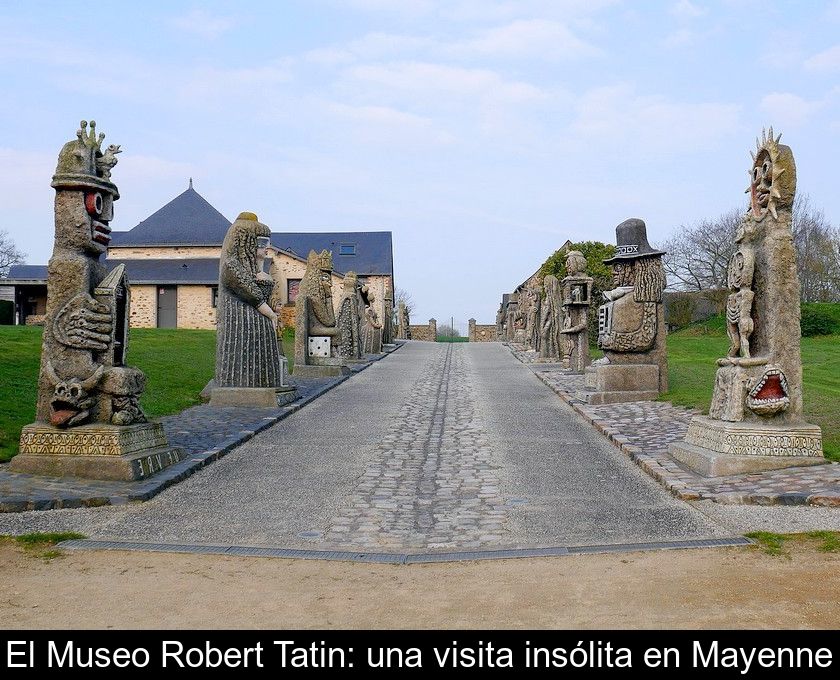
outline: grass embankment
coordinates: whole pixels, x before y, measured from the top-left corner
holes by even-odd
[[[213,376],[215,359],[215,330],[164,329],[132,329],[127,363],[143,370],[147,377],[147,385],[140,403],[149,417],[157,417],[179,412],[200,402],[200,392]],[[34,420],[41,344],[41,327],[0,326],[0,461],[8,460],[17,453],[21,428]],[[294,339],[283,337],[284,350],[291,363]]]
[[[759,531],[747,533],[747,537],[753,539],[764,553],[775,556],[790,556],[790,548],[797,544],[810,546],[821,552],[830,553],[840,553],[840,532],[824,530],[818,530],[803,533],[787,534],[780,534],[763,531]]]
[[[86,538],[83,534],[72,532],[53,532],[51,533],[31,533],[14,536],[0,535],[0,541],[13,541],[23,548],[26,552],[35,557],[48,561],[60,556],[64,553],[54,547],[59,543],[69,540]]]
[[[670,334],[668,338],[669,391],[660,398],[679,405],[697,408],[707,414],[713,390],[717,359],[726,355],[729,345],[723,318],[719,316]],[[822,427],[825,456],[840,463],[840,335],[815,336],[801,339],[803,368],[804,410],[806,420]],[[840,305],[817,305],[835,315],[840,321]]]

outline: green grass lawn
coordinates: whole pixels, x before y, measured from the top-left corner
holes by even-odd
[[[718,358],[725,356],[729,346],[722,316],[697,324],[668,336],[669,390],[661,399],[707,412],[711,398]],[[822,428],[826,458],[840,462],[840,335],[829,335],[801,339],[803,365],[804,407],[806,419]]]
[[[147,386],[140,403],[150,418],[179,412],[200,402],[199,394],[214,373],[215,353],[215,331],[177,329],[132,329],[127,363],[143,370],[147,377]],[[0,326],[0,427],[0,461],[7,460],[17,453],[21,427],[34,420],[41,342],[41,327]],[[284,337],[283,345],[291,367],[294,339]]]

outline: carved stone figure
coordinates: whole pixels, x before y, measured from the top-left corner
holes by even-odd
[[[402,339],[410,339],[411,334],[410,329],[410,319],[408,310],[404,302],[401,299],[398,303],[397,316],[398,325],[397,330],[397,338]]]
[[[394,326],[393,322],[394,308],[393,291],[390,279],[386,279],[384,285],[384,312],[382,338],[384,344],[392,344],[394,339]]]
[[[332,252],[324,250],[319,254],[313,250],[308,255],[306,272],[300,284],[296,304],[295,364],[293,373],[297,375],[315,377],[339,375],[346,372],[340,352],[342,336],[336,320],[332,300]]]
[[[540,358],[558,360],[561,354],[559,333],[561,322],[561,306],[562,302],[559,282],[554,275],[546,275],[543,281],[543,285],[545,293],[541,306],[539,329],[540,333]]]
[[[269,227],[259,222],[255,214],[243,211],[235,220],[225,236],[220,257],[217,320],[216,368],[211,397],[211,405],[273,407],[292,400],[294,391],[285,382],[285,358],[277,334],[277,316],[270,304],[276,282],[263,269],[271,233]]]
[[[598,345],[606,355],[586,370],[586,392],[579,395],[590,403],[597,404],[656,399],[661,392],[667,391],[667,358],[665,344],[666,333],[662,295],[666,283],[662,261],[663,252],[653,249],[648,243],[645,224],[641,219],[631,218],[616,227],[617,246],[614,257],[604,260],[613,267],[614,289],[604,292],[605,303],[599,308],[599,328]],[[576,257],[572,267],[579,270],[580,263]],[[571,327],[576,327],[581,322],[574,322]]]
[[[359,360],[362,356],[361,319],[364,311],[360,309],[360,288],[357,275],[353,272],[348,272],[345,276],[343,282],[342,298],[339,306],[338,325],[341,335],[341,341],[339,345],[339,355],[348,360]]]
[[[737,248],[729,264],[728,275],[727,325],[730,347],[726,357],[719,359],[713,394],[708,416],[696,416],[690,423],[684,442],[672,445],[671,454],[680,461],[705,475],[713,476],[823,463],[821,428],[804,422],[802,411],[802,371],[800,347],[799,308],[800,290],[791,227],[796,185],[796,169],[791,148],[781,144],[771,128],[757,140],[750,174],[750,204],[735,238]]]
[[[365,291],[367,298],[367,303],[364,311],[365,321],[362,329],[363,349],[363,354],[377,354],[382,352],[382,324],[380,324],[374,307],[375,297],[369,289]]]
[[[541,317],[541,290],[538,288],[530,291],[530,298],[527,321],[527,343],[531,349],[539,352],[541,339],[540,325]]]
[[[21,433],[20,454],[14,458],[10,468],[18,472],[129,480],[143,478],[181,459],[181,450],[169,448],[160,423],[148,423],[139,401],[145,386],[145,376],[139,369],[125,365],[129,337],[130,289],[123,264],[110,271],[98,260],[110,242],[113,204],[120,196],[110,177],[120,147],[112,144],[103,154],[101,146],[105,134],[97,134],[95,121],[82,121],[75,139],[62,146],[52,184],[55,191],[55,249],[48,265],[47,310],[43,338],[35,424],[27,425]]]
[[[580,251],[568,251],[566,258],[566,266],[567,274],[562,283],[563,324],[559,332],[562,338],[563,362],[571,370],[580,373],[589,365],[589,349],[588,316],[593,279],[586,275],[587,261]]]

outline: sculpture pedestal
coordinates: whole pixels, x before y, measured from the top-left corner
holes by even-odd
[[[707,416],[695,416],[691,421],[684,441],[672,444],[669,453],[674,459],[703,476],[712,477],[759,472],[790,467],[817,465],[827,463],[823,456],[821,431],[818,426],[809,424],[775,425],[752,422],[730,422],[711,419]]]
[[[291,403],[297,398],[296,389],[290,386],[276,388],[252,388],[230,387],[215,387],[210,390],[210,406],[231,407],[276,408]]]
[[[590,404],[597,405],[635,401],[649,401],[658,399],[660,378],[658,364],[607,364],[589,366],[584,370],[586,390],[576,393],[577,398]]]
[[[343,359],[331,357],[324,357],[308,356],[305,363],[295,363],[292,374],[296,377],[310,378],[337,377],[343,375],[348,375],[352,372],[348,367]]]
[[[183,459],[184,455],[182,449],[170,447],[160,423],[144,423],[122,426],[100,423],[88,424],[62,430],[45,423],[37,422],[23,427],[20,443],[20,453],[11,460],[10,470],[14,472],[60,477],[67,476],[120,481],[134,481],[146,478]]]

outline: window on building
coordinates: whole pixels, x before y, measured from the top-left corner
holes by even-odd
[[[339,255],[356,255],[356,244],[341,244],[339,248]]]
[[[212,308],[216,308],[218,300],[218,286],[211,286],[211,304]]]
[[[296,299],[298,294],[299,286],[302,279],[287,279],[287,299],[289,303],[293,303]]]

